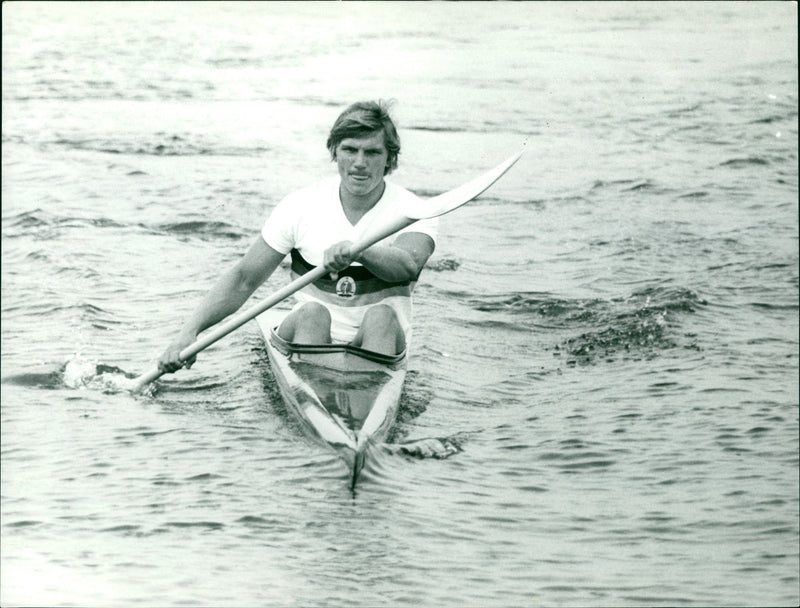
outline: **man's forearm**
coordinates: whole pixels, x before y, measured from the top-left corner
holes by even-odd
[[[255,289],[247,283],[235,268],[226,273],[209,291],[195,310],[183,325],[181,335],[194,338],[205,329],[214,325],[239,309],[248,299]]]
[[[396,283],[415,280],[418,276],[420,270],[411,254],[401,248],[389,246],[373,246],[357,257],[356,261],[362,264],[376,276],[384,281]]]

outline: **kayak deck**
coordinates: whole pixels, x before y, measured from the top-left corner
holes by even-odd
[[[351,472],[351,482],[354,487],[365,461],[369,446],[384,439],[394,423],[406,373],[406,358],[387,357],[347,345],[298,345],[286,343],[274,331],[289,311],[272,309],[258,315],[257,321],[264,337],[270,363],[283,399],[301,422],[308,435],[332,448],[345,462]]]

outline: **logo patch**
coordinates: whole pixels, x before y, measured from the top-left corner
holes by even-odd
[[[350,298],[356,295],[356,282],[351,276],[343,276],[338,281],[336,285],[336,295],[343,298]]]

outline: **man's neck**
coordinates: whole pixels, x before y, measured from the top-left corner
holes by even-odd
[[[339,192],[339,198],[346,216],[350,222],[354,225],[368,212],[373,208],[382,197],[385,191],[386,183],[382,180],[379,186],[375,188],[372,192],[362,196],[355,195],[351,193],[345,188],[340,185]]]

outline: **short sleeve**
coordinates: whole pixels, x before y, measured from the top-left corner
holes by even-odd
[[[266,244],[280,253],[287,254],[294,248],[296,237],[296,219],[293,207],[290,198],[288,197],[282,200],[273,210],[266,221],[260,233]]]
[[[400,234],[412,232],[419,232],[428,235],[436,245],[438,237],[438,229],[439,217],[420,220],[414,223],[400,231]]]

